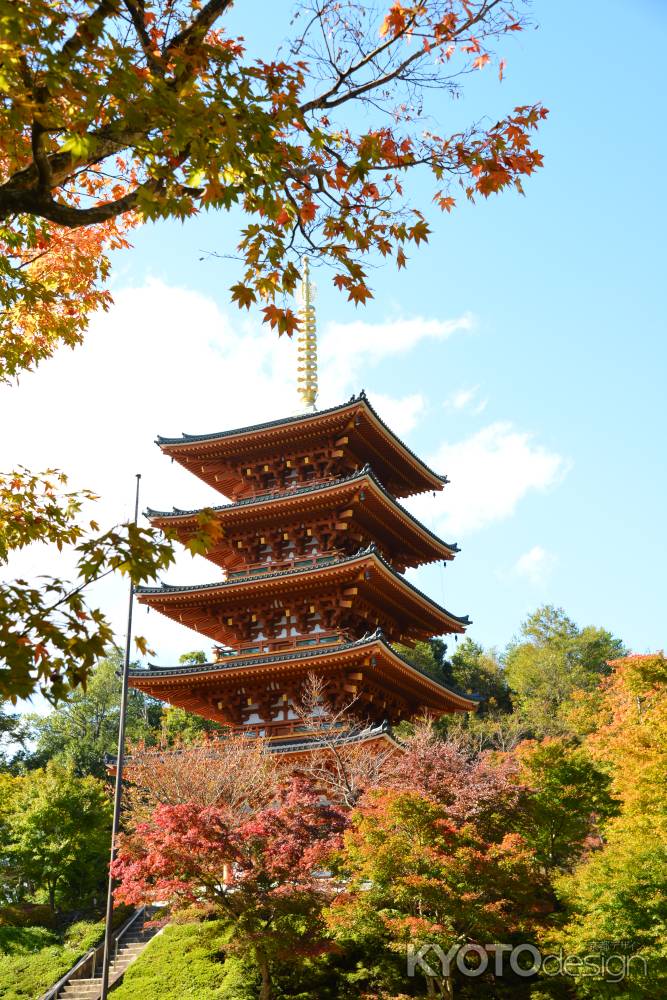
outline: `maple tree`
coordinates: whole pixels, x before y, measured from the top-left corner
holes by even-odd
[[[467,74],[496,64],[501,77],[505,63],[495,55],[496,43],[527,25],[523,0],[435,0],[374,6],[352,0],[307,0],[297,3],[286,53],[253,60],[224,27],[232,0],[27,0],[4,10],[0,140],[0,237],[4,261],[0,273],[0,300],[5,308],[2,329],[9,337],[0,370],[5,378],[49,355],[56,343],[80,341],[88,311],[109,305],[101,284],[109,269],[107,250],[124,245],[126,228],[146,219],[185,218],[204,208],[240,208],[249,218],[238,247],[243,270],[231,296],[242,308],[260,301],[268,324],[289,333],[297,322],[293,311],[279,301],[295,289],[303,251],[334,264],[333,282],[358,304],[371,296],[362,259],[375,252],[405,266],[407,246],[427,240],[430,225],[403,190],[406,174],[423,167],[433,175],[435,205],[448,212],[455,206],[455,182],[469,200],[516,186],[543,163],[530,135],[547,113],[539,104],[520,106],[491,126],[476,125],[447,136],[424,127],[423,102],[429,89],[456,96]],[[357,107],[364,108],[364,128],[350,126]]]
[[[232,815],[248,815],[265,807],[276,795],[279,785],[279,776],[275,760],[267,751],[266,741],[260,738],[250,741],[242,735],[230,733],[214,738],[199,737],[197,741],[149,748],[138,744],[130,748],[125,773],[128,783],[128,805],[134,821],[147,817],[157,805],[194,804],[202,808],[214,806],[223,807]]]
[[[97,499],[91,491],[68,491],[66,475],[53,469],[39,475],[20,468],[0,478],[0,565],[7,562],[11,554],[35,543],[51,544],[61,553],[66,547],[72,550],[77,577],[73,582],[51,575],[42,577],[38,584],[21,578],[2,583],[0,596],[0,699],[18,700],[38,690],[49,700],[56,703],[73,687],[86,682],[98,660],[113,641],[113,631],[104,613],[87,602],[86,587],[113,572],[127,575],[135,584],[154,578],[157,572],[174,561],[172,546],[152,528],[145,529],[129,523],[102,531],[96,522],[83,516],[86,503]],[[137,637],[139,648],[146,650],[143,638]]]
[[[418,791],[374,789],[364,797],[353,814],[335,870],[345,886],[325,914],[332,933],[343,945],[359,942],[376,954],[386,949],[404,959],[407,944],[418,950],[424,945],[437,944],[447,954],[452,946],[531,939],[544,903],[544,888],[531,851],[516,833],[487,839],[473,822],[455,823],[446,807]],[[427,981],[429,996],[452,997],[455,977],[460,978],[455,966],[441,970],[436,958],[433,965],[418,968]],[[473,980],[478,991],[480,980]]]
[[[509,755],[497,755],[486,751],[475,755],[461,742],[451,739],[440,739],[432,724],[426,723],[415,727],[414,731],[404,742],[403,751],[392,758],[384,777],[384,784],[399,790],[417,791],[438,803],[444,810],[449,819],[458,824],[474,823],[481,834],[488,836],[511,829],[514,818],[523,806],[527,789],[519,779],[517,762]]]
[[[328,805],[303,781],[295,780],[284,785],[272,804],[249,816],[221,805],[201,806],[194,803],[158,806],[147,821],[137,823],[129,834],[121,837],[118,855],[112,870],[119,883],[115,899],[132,905],[148,900],[170,901],[174,905],[206,901],[214,905],[221,917],[228,919],[231,932],[227,947],[254,958],[261,975],[261,1000],[270,1000],[272,993],[272,965],[277,960],[296,962],[300,956],[316,954],[326,946],[321,912],[325,899],[317,872],[337,845],[346,820],[340,811]]]

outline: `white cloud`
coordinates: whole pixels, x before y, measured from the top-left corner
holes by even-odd
[[[443,491],[435,496],[416,497],[411,502],[412,509],[445,537],[454,540],[511,516],[520,500],[531,491],[544,491],[555,485],[567,471],[568,463],[562,456],[535,443],[529,433],[514,428],[509,422],[495,422],[458,443],[443,443],[428,463],[438,472],[447,474],[451,482]]]
[[[446,409],[462,410],[471,409],[474,415],[482,414],[487,405],[487,399],[478,399],[479,385],[473,387],[460,389],[452,393],[445,401],[443,405]]]
[[[357,383],[362,373],[385,358],[408,353],[424,340],[444,341],[456,333],[470,331],[474,325],[472,317],[467,313],[455,319],[447,320],[426,319],[421,317],[393,320],[375,324],[360,321],[344,324],[330,323],[325,326],[321,337],[320,356],[322,366],[326,371],[325,406],[330,402],[339,402],[345,386]]]
[[[420,417],[425,413],[426,403],[422,394],[415,394],[397,399],[373,392],[369,396],[373,406],[380,414],[384,420],[398,436],[407,435],[417,424]]]
[[[556,556],[539,545],[535,545],[529,550],[521,555],[515,564],[513,571],[514,575],[526,579],[533,584],[540,584],[546,581],[555,566]]]

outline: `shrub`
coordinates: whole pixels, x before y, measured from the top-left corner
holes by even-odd
[[[56,982],[87,951],[100,940],[104,925],[100,922],[79,921],[60,934],[40,926],[27,927],[5,926],[0,928],[0,1000],[34,1000]]]

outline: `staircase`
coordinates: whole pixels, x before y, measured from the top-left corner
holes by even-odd
[[[145,926],[145,920],[151,915],[149,911],[142,909],[132,920],[128,921],[116,936],[112,946],[109,974],[109,989],[119,981],[128,967],[143,951],[160,929]],[[42,1000],[98,1000],[101,994],[103,946],[100,946],[79,962]],[[93,973],[93,978],[83,978],[83,972]]]

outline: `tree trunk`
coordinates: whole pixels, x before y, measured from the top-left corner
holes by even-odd
[[[257,959],[261,976],[261,985],[260,989],[259,1000],[271,1000],[272,992],[272,987],[269,963],[265,954],[258,954]]]

